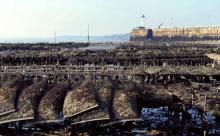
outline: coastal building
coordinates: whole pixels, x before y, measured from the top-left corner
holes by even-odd
[[[139,22],[141,22],[139,27],[134,28],[130,34],[130,41],[133,42],[142,42],[152,39],[153,35],[153,33],[152,29],[147,29],[145,26],[145,17],[143,14],[141,17],[141,21]]]

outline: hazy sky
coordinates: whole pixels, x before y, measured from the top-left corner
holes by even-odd
[[[146,18],[146,26],[154,28],[163,22],[165,27],[184,26],[195,26],[220,25],[220,0],[0,0],[0,37],[52,37],[55,29],[58,35],[87,35],[87,24],[90,24],[91,35],[106,35],[123,33],[127,33],[134,27],[139,25],[139,19],[142,14],[145,14]]]

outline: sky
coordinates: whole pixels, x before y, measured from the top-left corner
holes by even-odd
[[[201,26],[220,26],[220,0],[0,0],[0,37],[53,37],[55,30],[58,36],[71,35],[87,35],[88,23],[90,26],[90,34],[98,36],[105,35],[120,34],[129,33],[133,27],[140,26],[140,18],[143,13],[146,17],[146,27],[151,28],[156,28],[159,24],[164,23],[162,27],[178,27]]]

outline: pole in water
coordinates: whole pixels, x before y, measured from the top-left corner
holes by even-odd
[[[206,136],[207,132],[206,134],[206,130],[203,131],[203,136]]]
[[[56,29],[54,32],[54,42],[56,45]]]
[[[88,23],[88,42],[90,42],[90,27]]]

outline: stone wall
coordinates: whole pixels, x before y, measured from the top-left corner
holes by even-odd
[[[154,38],[156,39],[161,38],[166,39],[166,38],[174,40],[176,39],[176,40],[180,39],[179,40],[183,39],[182,40],[192,39],[190,40],[219,40],[220,38],[220,27],[195,27],[185,28],[181,28],[175,27],[177,28],[171,28],[155,29],[154,32]]]

